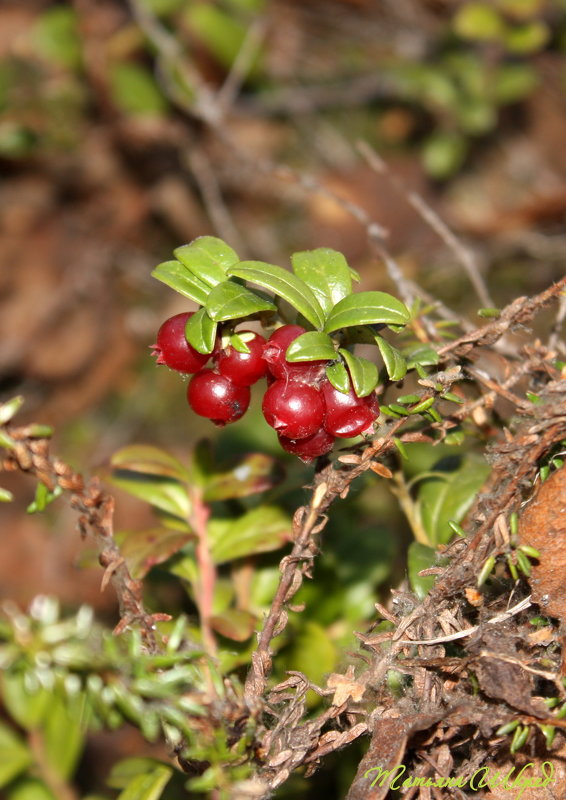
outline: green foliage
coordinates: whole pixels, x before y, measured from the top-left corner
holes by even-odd
[[[150,72],[144,67],[138,64],[122,62],[114,65],[110,72],[110,87],[113,101],[120,110],[127,114],[138,116],[156,116],[163,115],[167,110],[167,102]]]

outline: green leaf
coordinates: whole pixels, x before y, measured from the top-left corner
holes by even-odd
[[[330,336],[324,333],[316,331],[309,331],[297,337],[288,347],[285,356],[288,361],[293,362],[300,362],[320,360],[334,360],[338,357]]]
[[[291,646],[285,653],[286,668],[299,671],[309,676],[309,680],[318,684],[324,681],[325,677],[334,670],[337,660],[336,648],[330,636],[323,626],[313,621],[306,621],[301,627]]]
[[[6,800],[58,800],[57,798],[44,782],[34,778],[29,778],[25,777],[18,780],[7,788]],[[88,797],[83,800],[89,800]]]
[[[120,544],[120,552],[125,559],[132,576],[136,579],[142,579],[152,567],[167,561],[170,557],[184,547],[187,543],[195,538],[192,533],[160,528],[153,528],[140,531],[131,531],[117,537]]]
[[[373,392],[378,382],[378,370],[376,365],[365,359],[357,356],[341,347],[339,351],[346,362],[352,381],[355,394],[359,397],[365,397]]]
[[[481,41],[497,40],[503,35],[505,28],[504,22],[497,9],[487,2],[470,2],[461,7],[456,13],[453,19],[454,31],[463,38]]]
[[[213,321],[218,322],[249,316],[261,311],[275,311],[277,307],[270,301],[261,297],[238,283],[229,280],[221,283],[211,290],[206,303],[206,310]]]
[[[15,441],[4,431],[0,429],[0,446],[7,449],[11,449],[15,446]]]
[[[316,328],[322,328],[324,321],[324,313],[316,296],[305,282],[292,273],[278,266],[256,261],[244,261],[229,270],[230,274],[251,282],[268,289],[291,304],[298,312]]]
[[[468,150],[468,142],[463,134],[458,131],[447,131],[439,130],[429,136],[423,147],[423,163],[426,170],[432,177],[439,179],[447,178],[458,170],[464,163]]]
[[[190,512],[191,505],[185,487],[176,480],[162,476],[145,474],[124,469],[114,469],[108,478],[113,485],[173,516],[185,520]]]
[[[110,91],[114,104],[124,113],[134,115],[160,116],[166,113],[168,104],[164,94],[159,87],[150,71],[139,64],[122,62],[114,64],[111,68],[109,73],[110,83]]]
[[[238,262],[239,258],[235,251],[219,238],[208,236],[201,236],[189,244],[174,249],[174,257],[188,268],[196,277],[212,287],[226,280],[227,269]]]
[[[12,493],[2,487],[0,487],[0,502],[11,502],[14,498]]]
[[[299,252],[292,255],[291,261],[295,274],[305,282],[312,290],[324,311],[328,313],[335,304],[352,292],[352,276],[345,258],[341,253],[329,248],[319,248],[314,250]]]
[[[402,380],[407,371],[407,364],[401,353],[388,342],[380,336],[375,336],[375,340],[378,346],[390,380],[395,381]]]
[[[210,290],[208,286],[189,271],[186,267],[176,260],[172,260],[161,263],[152,271],[151,275],[182,295],[201,305],[205,304]]]
[[[326,368],[326,376],[334,388],[343,393],[348,394],[351,386],[349,373],[346,368],[340,361],[331,365]]]
[[[438,477],[432,477],[420,483],[416,506],[421,522],[427,533],[430,541],[434,546],[449,541],[453,534],[449,524],[451,520],[459,524],[471,506],[478,491],[484,483],[490,471],[488,464],[482,459],[468,454],[457,469],[448,472],[437,468]]]
[[[51,61],[72,69],[77,68],[81,62],[80,36],[77,26],[77,15],[74,9],[58,5],[41,13],[33,28],[33,43],[41,56]]]
[[[211,320],[207,312],[206,308],[201,308],[190,317],[187,322],[185,328],[185,336],[188,342],[200,353],[207,354],[212,353],[215,343],[218,323]]]
[[[283,543],[289,540],[292,526],[288,515],[281,509],[275,506],[261,506],[246,513],[226,528],[225,524],[216,526],[214,520],[209,523],[209,537],[213,560],[216,565],[237,559],[246,556],[278,549]]]
[[[42,729],[43,735],[45,756],[51,768],[58,777],[63,780],[68,780],[74,772],[84,745],[87,724],[88,720],[84,718],[85,704],[85,697],[82,692],[76,695],[64,697],[60,692],[55,692],[52,697],[51,704]]]
[[[156,446],[139,444],[141,445],[130,445],[121,449],[114,453],[111,459],[111,465],[120,469],[152,475],[171,477],[181,482],[190,479],[190,473],[178,459]]]
[[[24,729],[30,730],[39,726],[48,711],[52,696],[52,692],[46,689],[35,679],[37,686],[30,685],[30,674],[22,671],[14,672],[5,671],[2,677],[2,692],[3,702],[10,716]]]
[[[166,786],[173,774],[173,768],[165,764],[158,764],[152,771],[136,775],[129,782],[118,797],[118,800],[159,800]]]
[[[25,770],[33,761],[33,757],[22,740],[7,726],[0,722],[0,787],[3,787]]]
[[[419,576],[418,573],[423,570],[433,567],[436,563],[436,554],[434,549],[414,540],[409,546],[408,551],[408,573],[411,587],[421,602],[432,588],[436,580],[435,576]]]
[[[407,359],[407,367],[412,370],[416,365],[425,366],[433,366],[439,364],[439,357],[437,352],[430,345],[424,344],[419,344],[406,349],[405,347],[404,354]]]
[[[1,404],[0,405],[0,425],[4,425],[10,421],[22,406],[24,402],[23,396],[17,396],[6,402]]]
[[[214,630],[224,636],[234,641],[243,642],[250,638],[255,628],[257,620],[256,616],[249,612],[244,610],[232,608],[211,617],[211,624]]]
[[[33,502],[29,504],[26,510],[27,514],[41,512],[52,502],[64,492],[60,486],[56,486],[54,490],[50,491],[43,483],[39,482],[36,487],[35,498]]]
[[[403,303],[391,295],[383,292],[372,291],[358,293],[347,296],[336,305],[329,314],[324,328],[326,332],[330,333],[342,328],[368,324],[375,324],[380,323],[398,325],[405,325],[409,320],[409,312]]]
[[[267,491],[280,482],[284,476],[283,470],[278,460],[266,454],[260,453],[254,453],[244,457],[230,470],[219,472],[212,472],[206,475],[203,481],[205,502],[215,501],[239,498]]]

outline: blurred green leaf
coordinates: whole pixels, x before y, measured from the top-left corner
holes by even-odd
[[[1,404],[0,405],[0,425],[4,425],[12,420],[12,419],[22,406],[24,402],[23,396],[17,396],[6,402]]]
[[[225,280],[227,269],[238,262],[239,258],[235,251],[219,238],[210,236],[202,236],[195,239],[189,244],[174,249],[174,257],[182,263],[198,278],[212,287]]]
[[[514,103],[528,96],[536,87],[538,83],[538,77],[536,71],[531,64],[525,63],[509,63],[500,65],[495,73],[491,87],[494,98],[498,103]]]
[[[207,354],[212,353],[215,343],[218,323],[211,320],[207,312],[206,308],[201,308],[190,317],[187,322],[185,328],[185,335],[188,342],[200,353]]]
[[[432,134],[426,141],[423,148],[423,160],[425,169],[432,177],[440,179],[449,177],[461,167],[467,155],[468,145],[464,136],[456,131],[439,131]]]
[[[24,771],[33,761],[33,757],[24,742],[4,723],[0,722],[0,787],[4,787],[18,775]]]
[[[176,458],[160,448],[152,445],[137,444],[127,446],[115,452],[111,459],[111,466],[134,472],[139,472],[144,474],[171,477],[181,482],[190,479],[190,474],[186,467]]]
[[[34,778],[29,778],[25,777],[17,780],[6,789],[6,800],[59,800],[42,780]],[[85,800],[89,800],[87,797]]]
[[[287,514],[277,506],[261,506],[245,513],[235,521],[226,526],[225,521],[213,520],[209,523],[209,539],[214,563],[219,564],[237,559],[246,556],[275,550],[290,539],[292,524]]]
[[[63,491],[60,486],[56,486],[54,490],[49,490],[43,483],[39,482],[36,488],[35,497],[33,502],[29,504],[26,510],[28,514],[41,512],[52,502],[61,495]]]
[[[484,483],[490,472],[490,467],[484,460],[473,455],[467,455],[456,470],[446,471],[436,468],[437,477],[430,477],[420,483],[417,498],[417,509],[422,524],[427,532],[430,542],[435,546],[448,541],[454,535],[449,524],[450,519],[460,523],[471,506],[478,491]]]
[[[311,682],[318,684],[324,684],[326,678],[335,668],[337,661],[337,655],[336,648],[325,628],[313,621],[306,621],[301,627],[299,632],[293,641],[289,649],[284,653],[287,668],[304,673]]]
[[[54,773],[62,780],[68,780],[74,772],[84,746],[88,719],[85,713],[86,707],[85,696],[82,692],[71,696],[64,696],[61,691],[57,691],[52,694],[51,703],[42,728],[45,757]]]
[[[346,394],[350,391],[351,386],[349,373],[346,368],[341,362],[329,365],[326,369],[326,376],[334,388],[343,393]]]
[[[324,311],[328,313],[335,304],[352,292],[352,275],[345,258],[341,253],[329,248],[319,248],[314,250],[299,252],[292,255],[291,261],[295,274],[305,282],[312,290]]]
[[[12,493],[2,487],[0,487],[0,502],[10,502],[14,499]]]
[[[434,585],[436,579],[435,576],[419,576],[419,572],[423,570],[428,569],[436,565],[436,554],[434,549],[414,540],[409,546],[408,551],[408,564],[407,568],[411,587],[421,602]]]
[[[168,104],[164,94],[155,81],[149,70],[139,64],[122,62],[114,64],[110,69],[109,76],[111,96],[114,103],[125,114],[137,115],[160,116],[167,112]]]
[[[78,29],[76,12],[71,8],[62,5],[58,5],[42,12],[35,23],[32,32],[33,42],[38,51],[44,58],[72,69],[80,67],[81,59],[80,38]]]
[[[244,261],[235,267],[229,269],[230,274],[256,284],[272,291],[278,296],[285,300],[316,328],[321,328],[324,323],[324,313],[316,296],[305,282],[289,271],[277,266],[258,261]]]
[[[158,280],[164,283],[182,295],[192,300],[200,305],[205,305],[210,289],[206,284],[191,273],[186,267],[176,260],[172,260],[159,264],[150,274]]]
[[[546,44],[551,34],[550,30],[543,20],[533,20],[522,25],[518,25],[507,28],[504,35],[504,41],[506,46],[509,51],[516,54],[525,55],[536,53],[540,51]]]
[[[5,671],[2,676],[2,701],[11,717],[25,730],[31,730],[38,727],[43,720],[51,702],[52,693],[41,685],[36,679],[23,671]]]
[[[153,528],[139,531],[130,531],[117,536],[120,546],[120,550],[127,563],[130,572],[135,579],[142,579],[152,567],[164,562],[181,549],[190,541],[196,537],[189,532],[184,532],[159,528]]]
[[[199,37],[223,66],[230,67],[237,56],[242,46],[246,32],[245,27],[220,7],[206,2],[201,2],[197,1],[186,5],[185,19],[192,32]]]
[[[375,336],[375,340],[378,346],[390,380],[395,381],[402,380],[407,371],[407,364],[402,354],[388,342],[380,336]]]
[[[150,759],[140,759],[129,759],[120,763],[113,769],[108,783],[112,786],[123,789],[117,800],[159,800],[174,771],[172,766]]]
[[[204,482],[204,501],[208,502],[239,498],[264,492],[270,489],[282,480],[284,476],[283,470],[278,460],[266,454],[260,453],[255,453],[242,457],[233,468],[222,472],[212,472],[207,475]]]
[[[293,362],[299,362],[319,360],[333,360],[337,358],[337,354],[330,336],[324,333],[317,331],[308,331],[295,339],[288,347],[285,356],[288,361]]]
[[[481,41],[487,41],[500,39],[504,33],[505,27],[504,22],[498,10],[489,2],[469,2],[458,9],[453,19],[453,26],[456,33],[463,38]]]
[[[346,362],[350,375],[355,394],[359,397],[364,397],[373,392],[378,382],[378,370],[376,365],[368,360],[355,355],[346,349],[340,347],[339,352]]]
[[[172,515],[185,520],[190,512],[191,505],[185,488],[178,481],[164,476],[147,474],[119,468],[112,471],[108,477],[109,482],[132,495]]]
[[[219,322],[248,316],[261,311],[275,311],[276,307],[272,302],[251,291],[240,284],[233,281],[228,280],[219,284],[211,290],[206,303],[206,308],[209,315],[215,322]]]
[[[330,333],[341,328],[369,324],[375,324],[379,323],[403,325],[409,321],[409,312],[401,301],[387,293],[370,291],[353,294],[346,297],[334,306],[328,317],[324,328],[326,332]]]
[[[211,619],[211,624],[214,630],[225,637],[238,642],[243,642],[250,638],[255,628],[258,619],[248,611],[237,609],[228,609],[220,614],[213,615]]]

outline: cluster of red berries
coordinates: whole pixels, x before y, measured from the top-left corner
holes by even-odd
[[[325,376],[326,361],[291,362],[285,358],[287,347],[306,330],[299,325],[285,325],[274,332],[267,341],[260,334],[249,331],[238,331],[244,336],[249,353],[240,352],[229,344],[224,350],[218,340],[211,355],[198,353],[185,339],[185,326],[192,313],[186,312],[172,317],[164,322],[159,330],[154,350],[158,364],[164,364],[180,372],[193,374],[187,390],[188,402],[194,412],[220,425],[236,421],[244,415],[250,403],[250,386],[264,376],[269,385],[263,399],[262,408],[265,419],[277,432],[282,448],[308,462],[332,450],[336,437],[349,438],[368,430],[379,414],[379,406],[375,392],[363,398],[357,397],[352,389],[346,394],[336,389]],[[214,368],[204,368],[211,356]]]

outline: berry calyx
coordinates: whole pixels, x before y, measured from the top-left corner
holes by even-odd
[[[313,380],[320,376],[322,368],[326,365],[326,361],[290,362],[285,357],[285,353],[291,342],[307,331],[302,326],[294,325],[285,325],[273,332],[268,340],[263,353],[263,357],[267,363],[269,371],[274,377],[280,379],[285,378],[293,380],[301,380],[308,382]]]
[[[309,463],[318,457],[326,454],[332,450],[334,444],[335,438],[322,428],[310,437],[299,439],[291,439],[279,434],[278,438],[281,446],[286,452],[296,455],[305,463]]]
[[[240,419],[247,410],[250,400],[250,387],[238,386],[227,378],[209,369],[205,369],[194,375],[189,384],[187,392],[188,403],[196,414],[212,420],[217,425],[222,426]]]
[[[209,354],[201,354],[188,343],[185,336],[185,325],[194,312],[184,312],[171,317],[164,322],[159,329],[155,345],[152,345],[153,355],[157,357],[155,362],[159,365],[163,364],[177,371],[189,374],[199,372],[209,359]]]
[[[229,379],[235,384],[241,386],[249,386],[255,383],[267,373],[267,362],[262,358],[266,341],[260,334],[249,331],[239,331],[239,334],[250,334],[254,337],[244,341],[251,352],[243,353],[236,350],[233,346],[229,345],[226,349],[218,351],[214,356],[217,368],[219,373]]]
[[[372,424],[379,414],[379,405],[375,393],[362,398],[357,397],[352,388],[347,394],[340,392],[326,379],[321,386],[321,391],[326,407],[326,415],[324,421],[324,429],[333,436],[344,438],[354,437],[366,430]]]
[[[265,393],[262,406],[264,416],[269,425],[277,430],[281,435],[290,439],[302,439],[314,435],[322,426],[325,409],[321,393],[316,388],[305,383],[285,380],[276,380]]]

